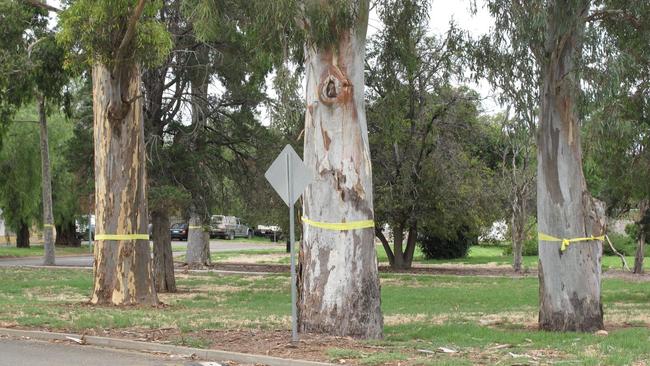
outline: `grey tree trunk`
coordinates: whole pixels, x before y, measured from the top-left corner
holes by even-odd
[[[543,84],[541,94],[538,140],[538,169],[537,202],[539,232],[559,238],[577,238],[601,235],[604,231],[604,207],[592,199],[587,189],[582,167],[582,158],[576,101],[578,97],[579,85],[574,66],[575,60],[580,54],[584,28],[584,18],[589,7],[589,0],[572,0],[548,3],[547,30],[545,48],[546,59],[542,66]],[[591,331],[603,328],[603,315],[601,299],[601,265],[602,245],[601,241],[583,241],[572,244],[563,253],[560,249],[560,243],[539,240],[539,304],[539,329],[558,331]]]
[[[341,36],[337,45],[320,49],[309,45],[306,50],[306,102],[308,110],[306,114],[304,156],[306,165],[313,170],[315,179],[304,193],[304,214],[311,220],[329,223],[338,223],[374,219],[371,163],[368,142],[364,100],[364,66],[368,5],[367,1],[355,2],[358,18],[356,28]],[[313,332],[365,338],[378,338],[382,336],[383,321],[380,305],[380,288],[374,239],[374,228],[368,228],[338,231],[322,229],[304,224],[298,287],[298,322],[300,332]]]
[[[140,69],[135,66],[126,66],[119,75],[114,75],[103,65],[96,63],[93,67],[93,95],[95,166],[96,228],[94,252],[94,286],[91,300],[92,304],[143,304],[154,305],[159,303],[153,283],[151,252],[148,239],[99,240],[98,235],[127,235],[148,233],[148,222],[142,101],[140,97]]]
[[[648,212],[649,207],[649,203],[647,200],[643,200],[639,205],[639,228],[640,232],[637,241],[637,247],[635,253],[635,260],[633,272],[637,274],[643,273],[643,264],[645,256],[645,243],[646,237],[645,232],[646,228],[644,223],[647,221],[645,219]]]
[[[170,233],[169,229],[170,225],[169,214],[165,211],[161,212],[153,210],[152,214],[153,260],[154,283],[158,293],[165,293],[176,292],[176,285],[175,281],[173,256]]]
[[[209,266],[211,263],[209,241],[209,233],[204,230],[202,217],[195,212],[192,212],[190,218],[188,232],[188,238],[186,258],[186,263],[191,267],[198,267]]]
[[[43,265],[55,265],[55,234],[56,232],[53,219],[52,196],[51,177],[50,166],[48,136],[45,97],[39,94],[38,101],[40,131],[40,139],[42,178],[42,193],[43,215],[44,260]]]
[[[523,259],[523,250],[524,242],[526,239],[526,224],[527,214],[525,204],[517,200],[513,205],[513,212],[511,224],[511,236],[513,252],[513,268],[515,272],[521,272]]]

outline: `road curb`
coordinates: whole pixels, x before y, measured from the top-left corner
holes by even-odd
[[[154,343],[129,340],[95,336],[85,336],[84,339],[87,345],[135,351],[156,352],[161,352],[173,354],[192,355],[204,360],[231,361],[240,363],[257,364],[262,364],[270,366],[331,366],[334,364],[318,362],[289,359],[284,359],[270,356],[240,353],[216,350],[210,350]],[[0,328],[0,335],[15,337],[21,337],[47,341],[56,340],[71,341],[66,337],[71,337],[80,339],[82,335],[39,331],[20,330],[16,329]]]

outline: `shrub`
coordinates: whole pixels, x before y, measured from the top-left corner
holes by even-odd
[[[449,238],[445,238],[427,229],[423,229],[419,238],[419,244],[426,259],[446,259],[461,258],[466,256],[470,247],[478,244],[478,234],[466,227],[460,227],[455,237]]]
[[[537,226],[536,221],[532,226],[528,232],[527,238],[524,242],[522,250],[522,256],[534,256],[538,255],[538,245],[537,230]],[[512,242],[508,240],[508,245],[504,249],[503,254],[509,256],[513,254]],[[508,231],[508,235],[511,237],[510,231]],[[535,220],[535,218],[531,218],[528,220]]]

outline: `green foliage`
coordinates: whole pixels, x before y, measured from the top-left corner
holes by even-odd
[[[430,230],[426,228],[423,229],[418,239],[423,254],[426,259],[445,259],[462,258],[466,256],[470,247],[478,244],[478,231],[472,229],[467,227],[462,226],[457,228],[455,235],[447,235],[442,237],[437,234],[440,230]]]
[[[9,126],[6,144],[0,150],[0,207],[9,226],[15,230],[21,221],[29,225],[42,222],[41,163],[38,117],[35,105],[31,105],[20,110],[16,117],[25,122],[16,122]],[[53,113],[48,120],[48,128],[52,177],[53,211],[56,225],[67,224],[74,221],[78,206],[78,192],[74,183],[72,174],[68,172],[65,151],[72,134],[72,124],[60,113]]]
[[[346,0],[318,1],[313,0],[304,2],[304,9],[305,27],[307,35],[306,40],[318,48],[325,48],[337,44],[342,37],[350,32],[360,20],[367,22],[367,0],[360,0],[354,1]]]
[[[127,25],[138,0],[76,0],[70,2],[68,7],[58,15],[61,29],[56,38],[69,51],[67,67],[80,71],[97,62],[111,68],[116,64],[115,54],[124,37]],[[147,1],[142,17],[137,23],[135,36],[129,47],[125,60],[118,60],[125,64],[132,64],[148,66],[158,65],[166,59],[172,47],[172,42],[169,34],[163,25],[156,18],[156,14],[163,4],[161,0]]]
[[[165,185],[159,186],[150,187],[148,191],[148,204],[150,212],[159,211],[165,211],[171,214],[177,213],[186,210],[191,198],[190,193],[176,186]]]

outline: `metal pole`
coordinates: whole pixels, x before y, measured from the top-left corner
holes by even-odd
[[[296,284],[295,247],[295,229],[294,215],[293,190],[292,174],[289,155],[287,153],[286,164],[287,162],[288,185],[289,208],[290,222],[290,247],[291,255],[290,253],[291,281],[291,290],[292,312],[292,342],[298,342],[297,321],[297,314],[296,293],[297,293]]]

